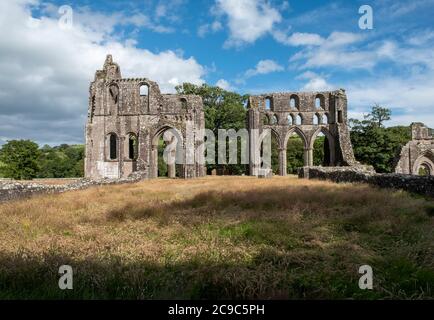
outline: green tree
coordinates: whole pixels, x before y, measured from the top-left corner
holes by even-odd
[[[303,167],[304,165],[304,144],[302,139],[298,135],[294,135],[289,138],[287,144],[286,150],[287,162],[287,174],[297,174],[298,168]]]
[[[63,145],[52,147],[46,145],[41,148],[41,153],[39,158],[40,168],[38,175],[39,178],[71,178],[84,176],[84,145],[73,145],[61,144]]]
[[[391,119],[391,110],[381,107],[377,105],[372,108],[371,113],[365,116],[364,120],[350,119],[351,135],[351,139],[353,146],[355,156],[357,160],[365,164],[372,165],[377,172],[386,173],[393,172],[395,165],[397,156],[402,148],[411,138],[410,128],[402,126],[390,127],[388,128],[384,127],[384,122]]]
[[[2,146],[0,153],[0,160],[3,164],[2,169],[2,173],[4,177],[20,180],[26,180],[35,178],[39,170],[39,165],[38,160],[41,153],[37,144],[29,140],[11,140]]]
[[[218,133],[218,129],[233,129],[238,130],[246,128],[246,110],[245,106],[249,95],[242,95],[222,89],[216,86],[210,86],[206,84],[199,86],[185,82],[183,85],[175,87],[179,94],[194,94],[202,97],[204,105],[205,123],[205,127],[213,131],[217,141]],[[217,165],[207,164],[207,171],[209,172],[216,167],[232,174],[239,174],[247,172],[247,166],[239,164],[235,165]],[[239,145],[238,151],[239,155],[238,158],[240,158],[241,152]]]
[[[379,127],[383,127],[383,123],[390,120],[391,118],[391,110],[384,107],[382,107],[377,104],[374,104],[376,105],[372,107],[372,111],[367,115],[365,117],[366,120],[370,121],[374,124],[375,124]]]
[[[314,166],[320,166],[324,165],[325,157],[325,143],[329,143],[328,142],[325,137],[326,136],[318,136],[314,143],[313,156],[313,160]]]

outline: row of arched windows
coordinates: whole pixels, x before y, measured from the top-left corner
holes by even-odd
[[[298,96],[296,95],[291,95],[290,98],[289,102],[289,106],[291,109],[295,109],[299,110],[300,108],[300,100]],[[315,98],[315,106],[317,109],[321,109],[325,110],[325,99],[323,95],[322,94],[318,94]],[[268,110],[272,110],[273,108],[273,101],[271,97],[267,97],[265,100],[265,109]]]
[[[302,115],[300,114],[295,115],[291,114],[290,113],[287,117],[287,124],[290,125],[299,125],[304,124],[304,119]],[[315,114],[313,120],[313,124],[316,125],[327,124],[329,123],[328,116],[327,114]],[[266,125],[277,125],[279,122],[277,115],[264,115],[263,120],[263,124]]]
[[[137,160],[138,154],[138,139],[136,134],[132,133],[131,132],[128,136],[128,159],[131,160]],[[119,152],[118,147],[119,144],[118,141],[119,140],[117,134],[113,133],[109,133],[109,150],[108,154],[110,160],[117,160]]]

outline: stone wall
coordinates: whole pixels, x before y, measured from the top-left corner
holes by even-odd
[[[425,174],[434,176],[434,140],[430,131],[432,131],[422,123],[412,123],[411,126],[412,140],[407,143],[402,149],[399,156],[395,170],[395,173],[404,174],[409,174],[418,175],[421,168],[425,169]]]
[[[127,178],[119,179],[103,179],[99,180],[83,179],[67,184],[56,185],[52,185],[36,183],[22,182],[11,180],[4,180],[0,181],[0,202],[15,200],[32,197],[32,196],[46,194],[61,193],[69,191],[86,189],[92,186],[98,186],[114,184],[121,184],[137,182],[143,180],[143,173],[139,172],[135,172]]]
[[[361,166],[357,167],[310,167],[301,168],[299,172],[299,177],[302,178],[328,180],[338,183],[343,182],[367,183],[379,187],[384,188],[401,189],[413,193],[421,194],[425,196],[434,197],[434,176],[420,176],[401,174],[379,174],[374,172],[372,168]]]

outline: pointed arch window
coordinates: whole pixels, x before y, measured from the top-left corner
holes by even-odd
[[[128,152],[129,152],[128,156],[130,160],[137,160],[138,154],[138,140],[136,135],[134,134],[130,134],[128,138]]]
[[[289,104],[291,109],[295,109],[299,110],[299,97],[297,95],[293,94],[294,95],[291,95]]]
[[[293,120],[292,115],[288,115],[287,117],[287,121],[288,125],[292,125],[293,124]]]
[[[302,117],[300,114],[296,116],[296,123],[294,124],[298,125],[301,125],[303,121],[302,122]]]
[[[140,96],[148,96],[149,94],[149,86],[146,84],[142,84],[140,87]]]
[[[270,97],[267,97],[265,100],[265,109],[268,110],[272,110],[272,101]]]
[[[323,95],[322,94],[318,94],[317,96],[316,94],[315,101],[315,108],[320,109],[325,109],[325,99]]]
[[[116,160],[117,158],[118,151],[117,149],[118,145],[118,141],[117,136],[115,133],[111,133],[109,137],[109,156],[110,160]]]
[[[187,110],[188,106],[188,104],[187,99],[183,98],[179,99],[181,100],[181,104],[182,110]]]

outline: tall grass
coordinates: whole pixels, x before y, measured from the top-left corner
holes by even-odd
[[[140,299],[173,298],[233,298],[246,299],[269,298],[288,299],[350,298],[361,299],[388,298],[421,299],[434,297],[434,232],[433,201],[414,197],[404,192],[376,189],[366,185],[344,184],[287,178],[259,179],[248,177],[210,177],[188,181],[163,179],[128,185],[98,187],[55,195],[47,195],[0,205],[0,298],[85,298],[117,298]],[[58,290],[58,267],[69,263],[74,268],[74,289],[69,291]],[[374,291],[358,289],[358,266],[370,264],[374,270]]]

